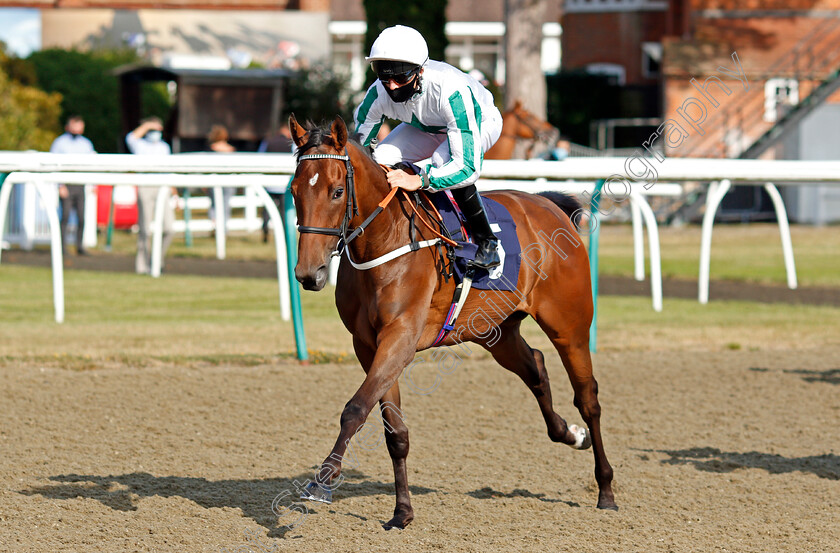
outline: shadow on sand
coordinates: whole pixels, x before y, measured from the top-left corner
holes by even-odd
[[[819,477],[834,480],[840,479],[840,456],[829,454],[796,458],[788,458],[780,455],[757,452],[740,453],[736,452],[724,452],[717,448],[701,447],[674,451],[660,450],[656,452],[667,454],[671,459],[665,459],[661,463],[676,465],[690,464],[701,471],[725,473],[739,469],[752,468],[761,469],[773,474],[782,474],[796,471],[811,473]]]
[[[69,474],[49,477],[57,483],[19,491],[26,496],[39,495],[53,499],[91,498],[117,511],[135,511],[140,499],[153,496],[186,498],[205,508],[229,507],[242,509],[243,515],[269,530],[268,537],[279,538],[304,521],[298,519],[300,512],[315,513],[319,508],[330,509],[326,504],[302,501],[295,482],[303,483],[312,478],[314,474],[303,474],[288,478],[279,478],[213,481],[202,478],[167,476],[155,476],[145,473],[101,476]],[[344,470],[345,481],[334,492],[334,498],[368,496],[394,493],[393,484],[365,480],[365,475],[358,471]],[[279,494],[284,494],[280,505],[288,507],[295,503],[306,506],[299,511],[279,510],[291,516],[281,518],[272,511],[272,503]],[[424,494],[436,491],[425,487],[410,486],[411,494]],[[366,519],[361,515],[350,513],[357,518]]]
[[[536,494],[527,490],[521,489],[515,489],[510,492],[502,492],[494,490],[488,486],[465,494],[477,499],[515,498],[533,498],[543,502],[554,503],[563,503],[573,507],[581,507],[578,503],[566,500],[546,498],[544,494],[540,493]]]

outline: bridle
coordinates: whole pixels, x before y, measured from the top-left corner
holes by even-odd
[[[520,114],[518,110],[510,111],[518,121],[529,129],[534,134],[534,138],[530,140],[538,141],[539,140],[548,140],[556,129],[553,127],[549,130],[542,130],[530,121],[530,117]]]
[[[341,224],[338,228],[330,227],[317,227],[298,225],[299,233],[307,233],[320,234],[341,237],[337,250],[340,251],[357,237],[364,233],[365,228],[380,214],[395,195],[398,189],[393,187],[386,197],[366,219],[348,235],[351,218],[359,215],[355,186],[354,170],[348,150],[345,145],[345,155],[331,154],[320,154],[302,155],[297,158],[298,165],[301,161],[308,160],[333,159],[344,161],[346,169],[346,207],[344,217]]]
[[[339,228],[325,227],[317,227],[298,225],[298,229],[300,233],[308,233],[338,236],[344,238],[348,230],[350,221],[354,215],[358,215],[358,208],[355,191],[354,178],[354,171],[347,148],[345,146],[345,155],[329,154],[320,154],[302,155],[297,158],[298,165],[305,160],[335,159],[344,161],[346,168],[346,208],[344,218]]]

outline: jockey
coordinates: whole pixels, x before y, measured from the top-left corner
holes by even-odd
[[[498,241],[491,228],[481,199],[474,184],[478,178],[485,152],[499,139],[503,121],[490,92],[472,77],[444,62],[429,60],[427,44],[421,34],[413,28],[397,25],[383,30],[373,44],[368,61],[379,79],[368,88],[363,101],[354,111],[355,135],[364,146],[370,145],[386,117],[402,121],[375,149],[373,156],[378,163],[393,166],[401,162],[410,164],[419,171],[413,175],[397,168],[387,173],[389,185],[411,191],[419,189],[434,192],[449,188],[466,219],[478,249],[473,265],[486,269],[500,265]],[[431,163],[421,168],[413,164],[431,157]]]

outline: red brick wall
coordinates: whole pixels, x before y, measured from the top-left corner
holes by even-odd
[[[591,63],[614,63],[625,67],[627,84],[653,84],[657,81],[642,76],[642,58],[641,43],[646,42],[659,42],[668,27],[668,15],[664,12],[613,12],[611,13],[575,13],[565,14],[560,21],[563,27],[562,42],[562,66],[564,70],[579,69]]]
[[[840,8],[840,0],[691,0],[692,9],[699,10],[715,9],[724,10],[800,10],[823,9],[836,9]]]

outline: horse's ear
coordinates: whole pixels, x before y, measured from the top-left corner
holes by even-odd
[[[337,115],[331,126],[332,136],[336,144],[336,148],[339,150],[343,150],[348,140],[348,134],[346,126],[343,119]]]
[[[298,148],[299,148],[307,142],[307,136],[308,132],[300,125],[298,123],[293,113],[289,118],[289,127],[292,139]]]
[[[514,105],[512,109],[514,110],[518,110],[522,108],[522,103],[521,99],[516,99]]]

